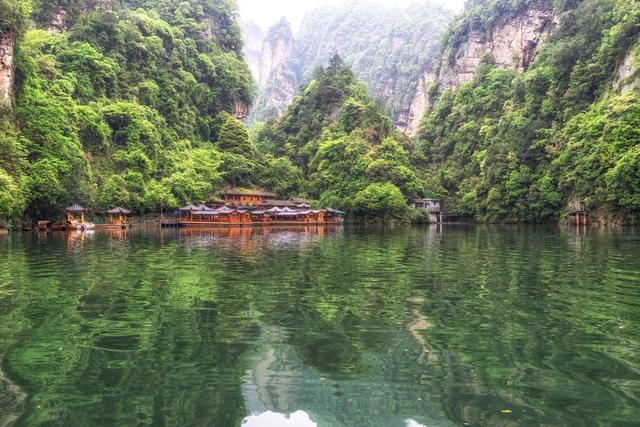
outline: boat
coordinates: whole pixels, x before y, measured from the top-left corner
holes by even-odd
[[[106,212],[109,216],[108,223],[102,224],[97,224],[94,228],[103,229],[127,229],[131,227],[131,225],[128,218],[131,212],[127,208],[117,207]]]
[[[85,231],[94,230],[96,227],[97,226],[93,223],[81,223],[79,226],[78,230],[81,231]]]

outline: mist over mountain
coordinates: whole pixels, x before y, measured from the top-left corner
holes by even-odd
[[[371,96],[383,103],[398,128],[404,131],[415,130],[424,110],[415,111],[415,107],[424,104],[420,101],[427,96],[420,81],[424,73],[431,71],[439,49],[439,38],[453,18],[453,12],[431,3],[417,4],[404,9],[367,2],[346,2],[342,6],[321,7],[307,14],[295,39],[295,56],[279,58],[278,63],[287,63],[288,69],[287,74],[295,75],[299,83],[308,82],[315,69],[324,65],[333,54],[338,53],[352,68],[357,77],[368,84]],[[264,120],[283,110],[281,105],[273,104],[277,100],[272,96],[266,96],[270,102],[258,102],[252,114],[253,119]],[[282,79],[282,70],[273,73],[273,78],[261,85],[261,90],[269,92],[283,88],[288,93],[292,78]],[[278,32],[277,28],[283,26],[281,22],[274,26],[268,44],[288,43],[288,32]],[[289,98],[281,97],[282,102],[289,103]],[[276,40],[279,35],[282,39]]]
[[[242,34],[244,41],[244,54],[253,76],[258,76],[260,71],[260,66],[261,52],[265,36],[263,30],[255,22],[249,21],[241,21],[240,24]]]

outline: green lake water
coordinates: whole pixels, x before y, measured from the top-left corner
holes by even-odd
[[[604,230],[567,227],[434,226],[402,229],[297,229],[139,230],[82,234],[16,234],[0,237],[0,426],[302,426],[581,426],[640,426],[640,232],[629,229]]]

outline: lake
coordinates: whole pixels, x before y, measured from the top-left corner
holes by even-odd
[[[551,226],[435,226],[391,229],[331,228],[139,230],[89,233],[15,234],[0,237],[0,426],[64,425],[73,426],[399,426],[529,426],[640,425],[640,231],[629,229],[608,230]]]

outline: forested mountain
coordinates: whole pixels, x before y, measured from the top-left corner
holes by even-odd
[[[589,0],[560,2],[549,0],[488,0],[469,2],[466,12],[448,31],[430,93],[435,106],[422,125],[418,144],[426,159],[422,165],[427,193],[445,198],[449,207],[477,219],[507,221],[544,221],[558,218],[572,200],[583,200],[594,219],[610,222],[628,222],[640,219],[640,104],[638,100],[640,5],[637,1]],[[506,42],[514,33],[516,42]]]
[[[233,115],[242,116],[252,99],[253,87],[249,70],[242,56],[242,40],[236,20],[236,7],[234,1],[206,0],[183,1],[101,0],[48,1],[40,0],[0,0],[0,27],[2,75],[0,92],[6,94],[0,122],[0,218],[56,218],[66,204],[76,201],[97,209],[121,204],[140,211],[153,210],[160,205],[174,206],[184,201],[206,199],[226,182],[232,182],[248,169],[240,166],[251,153],[237,153],[227,148],[234,140],[223,140],[224,132],[233,132],[239,143],[248,142],[246,131]]]
[[[338,53],[352,68],[357,77],[367,83],[371,96],[383,102],[396,127],[410,134],[414,133],[425,110],[426,84],[422,80],[425,74],[430,72],[438,52],[440,37],[453,17],[452,12],[428,2],[421,2],[405,9],[362,1],[350,1],[339,6],[318,8],[306,16],[295,40],[296,55],[288,59],[288,73],[295,75],[300,82],[308,82],[317,67],[324,66],[334,53]],[[277,116],[283,111],[283,104],[279,98],[256,105],[258,118]],[[283,82],[275,72],[275,77],[265,85],[267,91],[273,91],[283,87],[288,92],[289,78]],[[284,32],[275,32],[274,36],[288,37]],[[275,37],[271,37],[265,44],[274,44]],[[283,27],[280,23],[275,28]]]
[[[263,67],[258,73],[264,89],[256,101],[264,113],[273,99],[280,104],[272,113],[283,116],[255,126],[250,136],[240,120],[257,94],[244,54],[234,0],[59,0],[0,0],[0,220],[56,218],[66,204],[77,201],[97,210],[120,205],[142,212],[208,200],[226,185],[262,186],[284,197],[303,195],[362,217],[408,218],[408,201],[417,195],[443,198],[446,209],[482,221],[539,222],[562,219],[571,201],[582,201],[596,222],[640,222],[640,4],[631,0],[476,0],[468,2],[464,13],[450,25],[437,48],[435,32],[448,16],[429,5],[396,12],[357,4],[318,11],[308,17],[296,41],[286,20],[268,31],[261,53]],[[392,129],[401,125],[408,104],[410,111],[427,110],[416,140]],[[369,16],[360,22],[353,16]]]
[[[279,157],[289,165],[288,169],[301,171],[300,188],[291,190],[304,192],[324,205],[336,206],[358,216],[368,216],[403,219],[407,213],[407,200],[418,195],[422,190],[420,181],[412,164],[412,145],[409,139],[392,130],[391,121],[381,105],[369,97],[366,84],[357,80],[351,70],[338,55],[334,55],[326,68],[316,70],[311,81],[302,90],[302,94],[296,98],[282,118],[258,127],[255,137],[258,149],[269,156]]]

